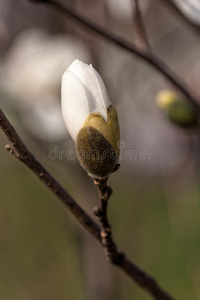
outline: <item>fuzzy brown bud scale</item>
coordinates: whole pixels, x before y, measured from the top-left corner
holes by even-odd
[[[76,147],[77,151],[78,158],[82,167],[87,171],[90,176],[98,178],[103,178],[107,177],[111,173],[112,173],[114,169],[118,159],[118,155],[114,149],[104,136],[96,129],[89,126],[85,126],[87,127],[82,128],[78,135]]]
[[[119,130],[117,114],[115,109],[112,105],[107,109],[108,115],[108,122],[105,121],[100,114],[94,113],[89,115],[84,124],[77,137],[76,145],[77,153],[81,166],[86,170],[89,175],[95,178],[105,178],[109,176],[114,170],[118,161],[119,153],[118,143],[119,139]]]

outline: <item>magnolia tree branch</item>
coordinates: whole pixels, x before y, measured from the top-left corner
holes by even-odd
[[[147,36],[146,30],[144,25],[140,8],[139,4],[139,0],[134,0],[133,18],[134,29],[135,29],[136,38],[141,49],[142,50],[150,51],[151,50],[149,42]]]
[[[159,286],[157,282],[150,276],[133,263],[128,257],[119,250],[117,248],[112,238],[111,229],[107,217],[107,202],[110,197],[112,192],[110,188],[107,187],[106,182],[96,182],[101,202],[100,208],[96,210],[96,215],[98,215],[97,211],[99,210],[99,219],[101,219],[102,231],[96,223],[80,206],[70,195],[54,178],[40,163],[28,149],[4,114],[0,108],[0,126],[11,144],[6,145],[6,149],[29,168],[33,171],[36,176],[46,185],[68,209],[74,216],[79,223],[103,246],[107,252],[107,257],[113,264],[117,266],[142,288],[152,296],[155,300],[173,300],[173,298]]]
[[[90,233],[101,243],[100,232],[100,228],[93,220],[77,203],[70,195],[49,173],[36,159],[32,153],[28,149],[20,138],[19,136],[0,108],[0,126],[6,135],[11,145],[6,145],[6,149],[18,159],[31,169],[40,180],[59,198],[70,211],[82,226]]]
[[[92,32],[97,34],[109,41],[135,55],[152,66],[152,67],[158,71],[169,80],[172,84],[176,86],[191,103],[194,107],[196,109],[200,112],[200,104],[193,94],[188,90],[187,85],[183,80],[170,69],[168,65],[152,53],[145,51],[141,50],[133,44],[119,36],[114,34],[110,32],[106,29],[90,20],[78,12],[74,10],[71,6],[66,3],[64,4],[60,3],[55,0],[28,0],[37,3],[44,3],[49,5],[53,7],[63,14],[69,16],[83,26],[88,29]]]

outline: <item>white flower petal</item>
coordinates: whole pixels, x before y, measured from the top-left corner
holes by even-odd
[[[62,78],[62,107],[63,117],[68,130],[75,142],[76,138],[84,122],[89,114],[96,112],[100,113],[107,122],[107,109],[111,104],[105,86],[101,77],[98,73],[93,67],[83,63],[76,59],[68,68],[65,72]]]
[[[62,111],[64,120],[67,128],[70,134],[74,140],[75,142],[79,131],[88,115],[90,114],[89,104],[88,103],[86,91],[84,87],[81,83],[77,76],[72,73],[72,72],[67,70],[64,74],[62,78],[62,92],[61,90],[62,98]]]
[[[94,80],[93,95],[96,99],[96,103],[97,107],[96,106],[96,111],[100,112],[106,121],[108,120],[107,112],[107,108],[111,105],[111,102],[108,96],[106,88],[102,79],[98,72],[90,65],[91,71],[91,72],[93,75]],[[96,83],[96,88],[94,88],[95,86]]]
[[[99,112],[104,118],[107,122],[107,108],[111,105],[111,101],[109,99],[106,88],[103,81],[101,77],[95,69],[90,64],[89,66],[78,60],[76,60],[70,65],[71,66],[67,69],[74,73],[81,82],[85,88],[88,99],[89,108],[91,113],[95,112]]]

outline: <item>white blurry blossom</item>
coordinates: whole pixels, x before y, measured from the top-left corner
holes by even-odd
[[[90,56],[87,49],[81,41],[69,35],[49,35],[46,31],[35,29],[30,29],[21,33],[15,40],[8,53],[6,58],[2,64],[1,71],[1,79],[3,83],[3,88],[12,100],[18,105],[22,121],[28,130],[40,139],[51,141],[59,140],[66,137],[66,130],[62,118],[60,106],[60,80],[64,71],[71,61],[78,57],[86,61],[90,61]]]
[[[31,106],[32,107],[26,106],[22,108],[23,116],[23,124],[30,133],[34,136],[39,139],[51,142],[52,141],[56,141],[63,140],[66,136],[66,130],[64,125],[63,127],[63,120],[61,116],[60,106],[54,100],[48,99],[48,101],[43,101],[39,102],[35,105]]]
[[[193,22],[197,24],[200,24],[200,0],[173,0],[173,1],[176,5],[182,12],[185,16]]]

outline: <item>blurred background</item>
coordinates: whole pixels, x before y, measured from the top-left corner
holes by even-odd
[[[178,299],[200,299],[199,277],[200,273],[200,151],[199,134],[177,127],[169,122],[156,107],[155,100],[157,94],[160,90],[168,88],[175,90],[164,77],[138,58],[89,32],[75,23],[68,17],[57,12],[49,6],[33,4],[25,0],[0,0],[0,106],[16,129],[28,147],[41,162],[86,210],[91,215],[92,208],[98,204],[97,193],[93,184],[79,165],[75,155],[66,156],[69,151],[74,151],[74,145],[63,123],[60,107],[60,87],[62,73],[75,58],[93,65],[103,77],[110,97],[118,112],[121,131],[121,151],[119,171],[111,176],[109,183],[115,191],[109,203],[109,216],[116,242],[135,262],[158,280],[162,286]],[[64,207],[30,171],[3,148],[8,141],[0,131],[0,300],[61,299],[84,300],[88,299],[145,300],[151,299],[123,274],[105,261],[103,250],[76,221]],[[193,93],[200,98],[200,31],[199,27],[200,13],[198,1],[192,0],[182,1],[140,0],[145,25],[153,51],[184,79]],[[133,1],[99,0],[70,0],[69,3],[78,11],[113,32],[132,42],[136,42],[132,18],[133,12]],[[193,21],[195,26],[189,25],[188,20]]]

